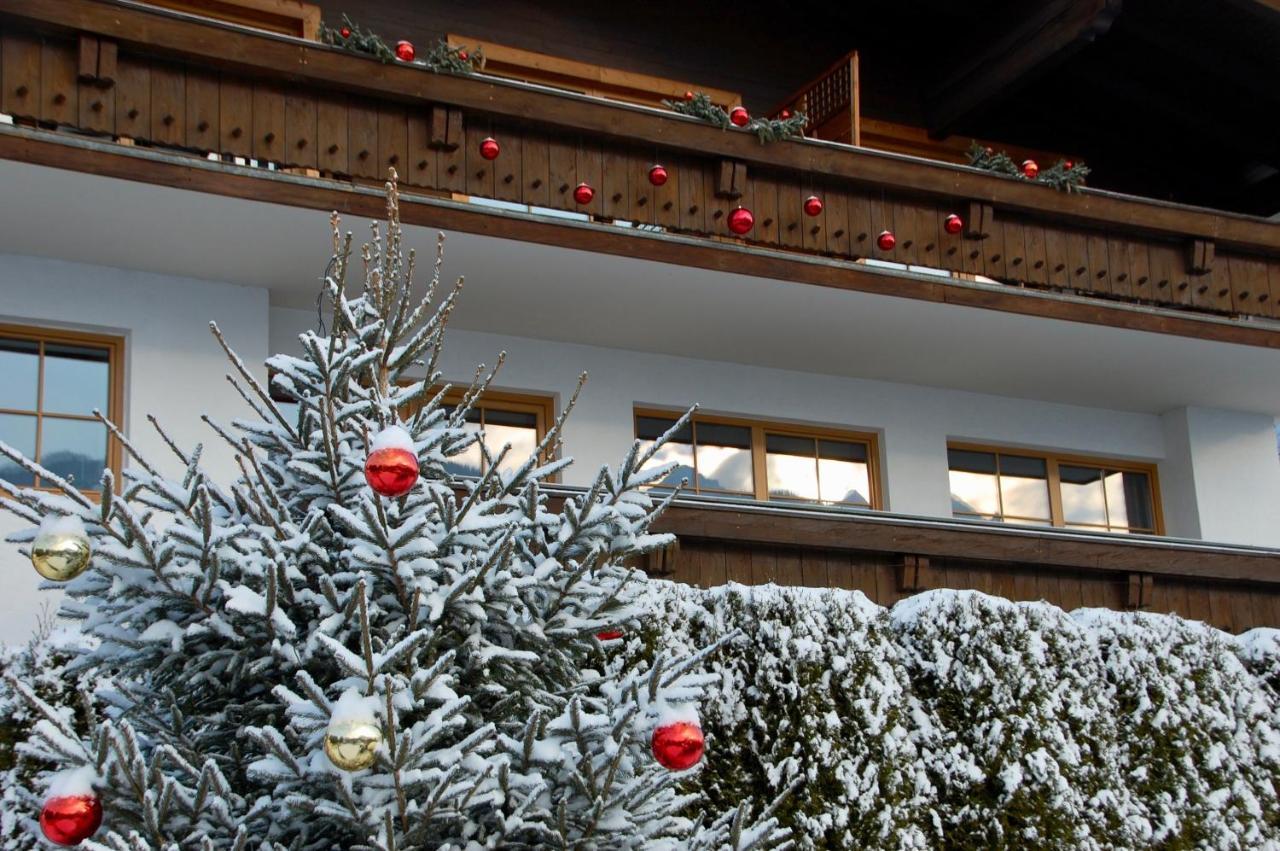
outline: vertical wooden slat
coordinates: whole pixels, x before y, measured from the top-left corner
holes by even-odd
[[[898,588],[896,566],[886,560],[878,561],[875,567],[876,585],[877,592],[875,600],[878,604],[889,607],[909,595]]]
[[[45,40],[41,49],[41,102],[40,119],[47,124],[74,125],[79,116],[78,52],[75,43]]]
[[[1029,221],[1024,224],[1026,259],[1026,280],[1031,284],[1045,285],[1049,284],[1049,272],[1047,254],[1047,244],[1046,227],[1035,221]]]
[[[252,87],[247,81],[227,75],[223,75],[220,82],[219,103],[219,116],[220,150],[225,154],[241,157],[252,157],[253,102]]]
[[[1067,232],[1059,227],[1050,226],[1044,228],[1046,281],[1049,286],[1068,288],[1071,284],[1071,274]]]
[[[707,232],[707,207],[708,165],[701,159],[685,159],[680,161],[681,178],[679,187],[680,199],[678,204],[680,217],[680,228],[687,232],[702,234]]]
[[[157,63],[151,69],[151,120],[149,137],[154,143],[181,146],[185,144],[186,126],[186,96],[185,71],[181,66]]]
[[[523,194],[523,134],[500,126],[496,131],[503,140],[502,156],[494,164],[494,194],[497,199],[512,202],[521,202]]]
[[[772,548],[762,545],[756,545],[752,548],[750,557],[751,567],[751,584],[759,585],[777,581],[777,554]]]
[[[829,587],[850,590],[856,588],[853,577],[853,560],[850,554],[845,552],[829,551],[827,555],[828,581]]]
[[[885,201],[883,196],[879,197],[871,196],[868,203],[869,220],[867,247],[865,256],[882,260],[902,262],[896,248],[886,251],[879,248],[877,243],[878,235],[885,231],[895,232],[894,211],[893,205]]]
[[[742,584],[750,583],[751,576],[750,548],[743,545],[726,542],[724,546],[725,582],[734,582]]]
[[[1190,619],[1211,622],[1212,618],[1209,590],[1202,584],[1187,583],[1187,609],[1184,616]]]
[[[852,586],[863,593],[874,602],[878,602],[877,579],[876,566],[872,563],[868,563],[866,559],[855,555],[850,559],[851,580]]]
[[[1035,576],[1035,587],[1038,598],[1059,606],[1062,598],[1060,592],[1060,583],[1058,575],[1045,570],[1039,570]]]
[[[658,188],[651,185],[647,177],[648,158],[633,150],[627,152],[627,187],[628,219],[636,223],[649,224],[656,224],[656,211],[653,197]]]
[[[509,155],[507,148],[509,140],[495,136],[488,122],[469,115],[464,134],[466,139],[464,146],[466,155],[465,172],[466,181],[465,190],[468,195],[489,198],[495,197],[495,173],[498,167],[505,167],[504,159]],[[481,155],[480,150],[483,139],[491,136],[498,140],[501,147],[501,152],[498,158],[492,161],[484,159]]]
[[[408,146],[407,125],[407,116],[405,108],[395,105],[379,105],[378,112],[378,159],[379,179],[386,178],[389,168],[395,168],[398,173],[405,170]],[[502,161],[507,162],[507,155],[512,153],[504,147]],[[518,150],[514,153],[518,162]]]
[[[1007,254],[1005,250],[1005,228],[1006,220],[1000,216],[992,220],[988,227],[988,237],[981,242],[984,258],[984,275],[1001,282],[1008,280],[1010,275],[1007,265]]]
[[[655,222],[664,228],[676,229],[680,228],[680,185],[684,176],[682,170],[675,166],[675,161],[668,158],[655,158],[654,163],[644,163],[644,179],[648,184],[648,173],[651,166],[659,161],[667,171],[668,177],[667,181],[662,187],[651,187]]]
[[[100,84],[96,77],[89,80],[81,79],[79,83],[78,101],[79,107],[78,124],[81,129],[104,134],[115,134],[115,107],[116,95],[114,89]]]
[[[871,199],[862,193],[850,192],[847,203],[850,235],[850,256],[855,259],[871,256],[877,232],[872,231],[872,221]]]
[[[1121,237],[1112,236],[1107,239],[1108,251],[1108,264],[1113,295],[1123,298],[1130,298],[1132,294],[1132,284],[1131,277],[1132,255],[1131,242]]]
[[[549,207],[557,209],[571,209],[574,205],[571,193],[575,184],[577,153],[576,140],[571,140],[564,137],[555,136],[549,139],[548,147],[549,155]]]
[[[381,177],[378,159],[378,115],[376,109],[352,99],[348,104],[348,131],[349,173],[356,178],[377,179]]]
[[[1271,316],[1280,318],[1280,261],[1273,258],[1268,260],[1267,266],[1270,295],[1268,301]]]
[[[674,558],[673,571],[670,578],[674,581],[692,585],[698,585],[701,578],[701,562],[700,553],[695,547],[686,545],[680,547]]]
[[[829,235],[827,225],[826,194],[821,185],[807,177],[802,184],[801,213],[801,224],[803,244],[805,249],[812,252],[825,253],[828,247]],[[824,209],[816,216],[809,216],[803,213],[803,203],[809,196],[815,196],[824,202]]]
[[[81,33],[78,38],[78,53],[77,74],[80,82],[91,82],[96,80],[98,72],[99,48],[99,42],[96,37]]]
[[[1007,280],[1022,283],[1028,281],[1027,255],[1025,241],[1025,228],[1021,221],[1011,218],[1006,218],[1003,227],[1005,262],[1005,276]]]
[[[283,156],[288,164],[307,169],[319,169],[318,132],[318,103],[316,97],[308,92],[287,94],[285,101],[285,140]]]
[[[1106,595],[1104,585],[1097,574],[1083,574],[1081,578],[1081,606],[1092,608],[1105,606]]]
[[[252,156],[261,162],[283,162],[285,158],[285,96],[282,89],[273,85],[262,83],[256,83],[253,90],[253,105]]]
[[[418,187],[435,188],[437,181],[437,173],[438,151],[431,146],[428,114],[423,109],[411,110],[407,117],[407,146],[405,167],[401,177],[406,183]]]
[[[778,182],[771,174],[753,173],[750,183],[752,194],[752,210],[755,217],[755,227],[752,233],[753,240],[768,245],[777,245],[779,241],[778,192]]]
[[[603,217],[614,219],[628,219],[630,215],[628,196],[629,159],[623,151],[610,144],[602,153],[603,172],[599,180],[593,182],[589,179],[584,180],[596,189],[595,206]]]
[[[1209,587],[1208,592],[1209,614],[1209,623],[1214,626],[1227,631],[1232,631],[1232,615],[1228,593],[1216,583]]]
[[[348,108],[346,96],[341,94],[333,94],[320,98],[317,104],[317,129],[316,134],[317,166],[324,174],[345,175],[350,172],[349,147]]]
[[[206,72],[190,70],[185,74],[185,146],[204,152],[220,151],[220,133],[219,120],[220,106],[219,81],[216,75]]]
[[[1110,258],[1108,240],[1103,234],[1091,233],[1087,235],[1089,266],[1088,280],[1085,285],[1086,290],[1102,294],[1110,294],[1112,290],[1111,285]]]
[[[804,234],[805,218],[802,207],[805,195],[803,186],[794,176],[782,175],[778,179],[777,190],[778,243],[789,248],[802,248],[804,244]]]
[[[941,249],[941,241],[945,233],[942,228],[940,211],[932,204],[921,203],[916,206],[915,213],[916,217],[915,230],[918,247],[918,263],[931,268],[946,268],[946,260]]]
[[[1015,591],[1014,573],[1009,569],[1004,568],[1000,569],[993,569],[993,586],[992,593],[1002,598],[1011,600],[1015,599]]]
[[[41,46],[39,40],[10,33],[2,33],[0,37],[0,80],[3,86],[3,95],[0,99],[0,111],[18,118],[37,119],[40,113],[41,95]]]
[[[823,198],[825,207],[824,211],[827,242],[827,250],[839,258],[845,258],[851,255],[851,238],[849,230],[848,195],[843,189],[828,189]],[[756,205],[760,205],[759,191],[757,192]]]
[[[901,263],[913,264],[919,262],[919,245],[916,235],[916,205],[905,201],[891,201],[895,235],[897,242],[892,259]]]
[[[1223,312],[1229,312],[1233,311],[1232,296],[1233,285],[1232,280],[1233,268],[1226,255],[1219,255],[1214,258],[1210,274],[1204,277],[1208,279],[1210,283],[1207,307]]]
[[[604,181],[603,170],[603,152],[597,140],[583,137],[579,141],[576,153],[575,178],[572,182],[574,187],[581,182],[585,182],[594,187],[601,187]],[[575,203],[570,189],[568,199],[572,209],[599,217],[604,214],[606,201],[603,193],[597,191],[590,204],[582,205]]]
[[[550,184],[549,148],[546,137],[538,133],[530,132],[525,136],[521,149],[520,200],[524,203],[537,207],[549,208]]]
[[[803,585],[803,578],[800,551],[795,549],[787,548],[780,548],[776,553],[777,576],[778,584],[786,586],[798,586]]]
[[[1082,231],[1070,230],[1066,232],[1066,262],[1067,286],[1072,289],[1080,291],[1087,291],[1091,289],[1092,277],[1090,273],[1089,248],[1087,236]]]
[[[1260,295],[1269,293],[1266,267],[1262,260],[1233,255],[1229,257],[1219,257],[1218,262],[1226,260],[1230,263],[1233,308],[1238,312],[1254,315],[1269,316],[1271,312],[1265,300],[1259,300]]]
[[[1145,241],[1135,241],[1130,242],[1131,281],[1131,294],[1134,299],[1149,300],[1154,299],[1154,288],[1151,280],[1149,244]]]
[[[801,559],[801,569],[804,585],[808,587],[821,588],[828,588],[828,572],[825,552],[813,549],[802,550]]]

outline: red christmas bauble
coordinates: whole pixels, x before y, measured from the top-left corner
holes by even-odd
[[[406,40],[402,40],[397,42],[395,49],[395,55],[400,61],[407,62],[411,62],[415,59],[416,52],[412,43]]]
[[[823,201],[817,196],[811,195],[805,199],[803,206],[805,214],[811,217],[821,214],[823,210]]]
[[[624,636],[621,631],[613,630],[605,630],[596,634],[596,638],[601,641],[608,641],[620,639]]]
[[[702,730],[695,722],[676,722],[656,728],[652,736],[651,747],[656,760],[664,767],[674,771],[682,771],[691,768],[699,762],[703,755],[705,746]]]
[[[988,145],[984,150],[986,156],[994,156],[994,149]]]
[[[374,491],[383,496],[392,497],[399,497],[409,492],[417,481],[419,474],[418,458],[410,451],[399,447],[386,447],[370,453],[365,465],[365,474],[367,482]]]
[[[790,110],[784,109],[780,112],[779,117],[780,119],[785,121],[791,118],[792,114]]]
[[[1067,170],[1074,168],[1074,164],[1073,161],[1068,160],[1063,163],[1063,167]]]
[[[60,845],[69,846],[77,845],[94,834],[102,824],[103,814],[101,803],[95,794],[52,797],[44,803],[39,819],[42,832],[50,841]]]
[[[351,37],[352,32],[349,27],[344,26],[339,31],[342,38],[346,39]]]
[[[743,106],[735,106],[729,113],[729,118],[732,124],[739,127],[743,127],[749,123],[750,119],[748,111]]]
[[[684,94],[684,101],[691,101],[695,98],[694,92],[687,90]]]
[[[890,251],[896,246],[896,239],[893,233],[888,230],[884,230],[877,236],[877,245],[880,250],[885,251]]]
[[[738,207],[729,213],[727,221],[729,229],[735,234],[742,235],[750,231],[754,225],[754,216],[751,211],[743,207]]]
[[[659,164],[655,164],[650,169],[648,173],[648,178],[650,183],[655,186],[663,186],[667,181],[669,176],[665,167]]]
[[[1039,166],[1033,159],[1026,159],[1021,165],[1021,169],[1024,176],[1028,179],[1035,179],[1039,173]]]
[[[576,202],[581,205],[585,205],[590,203],[594,197],[594,189],[588,184],[584,182],[577,185],[574,190],[573,195]]]
[[[944,221],[944,229],[946,233],[954,235],[960,233],[963,228],[963,220],[956,214],[949,214]]]
[[[458,58],[463,61],[468,60],[468,52],[464,50],[460,50],[458,54]]]
[[[500,146],[496,139],[492,137],[487,137],[480,143],[479,150],[482,157],[487,160],[494,160],[500,155]]]

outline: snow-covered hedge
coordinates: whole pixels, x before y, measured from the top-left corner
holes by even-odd
[[[628,644],[631,655],[670,646],[703,646],[729,633],[739,633],[711,664],[721,683],[701,708],[709,753],[695,782],[721,807],[747,795],[764,800],[803,776],[804,784],[783,809],[803,848],[1099,849],[1103,848],[1234,849],[1280,848],[1280,698],[1280,632],[1258,629],[1239,638],[1173,616],[1088,610],[1068,614],[1045,603],[1015,603],[974,592],[936,591],[916,596],[886,610],[855,591],[733,586],[706,591],[668,583],[654,583],[655,631]]]

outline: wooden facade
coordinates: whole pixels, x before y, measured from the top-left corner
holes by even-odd
[[[961,279],[987,278],[1015,288],[1069,294],[1102,303],[1152,306],[1188,314],[1253,319],[1280,319],[1280,227],[1264,220],[1092,192],[1070,194],[966,169],[810,142],[761,145],[746,131],[723,131],[672,114],[473,77],[454,77],[351,55],[324,46],[88,0],[1,0],[0,12],[9,12],[0,41],[0,112],[42,127],[196,154],[243,158],[345,181],[380,181],[393,166],[408,190],[447,197],[467,196],[586,214],[599,221],[625,220],[722,245],[727,242],[848,263],[875,260],[944,269]],[[739,205],[754,211],[755,227],[741,239],[728,232],[727,214]],[[479,142],[492,135],[503,151],[493,162],[479,156]],[[671,176],[661,188],[648,184],[648,169],[660,161]],[[964,232],[949,235],[941,225],[951,212],[964,218]],[[812,194],[824,200],[822,214],[806,217],[802,202]],[[590,204],[575,203],[573,189],[584,182],[596,191]],[[896,248],[881,251],[875,237],[885,229],[896,235]]]

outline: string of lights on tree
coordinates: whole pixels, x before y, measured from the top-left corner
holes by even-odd
[[[1082,162],[1060,159],[1048,169],[1042,168],[1034,159],[1027,159],[1018,164],[1005,152],[974,142],[967,152],[968,164],[972,167],[1048,185],[1060,190],[1069,192],[1076,191],[1083,186],[1091,170]]]

